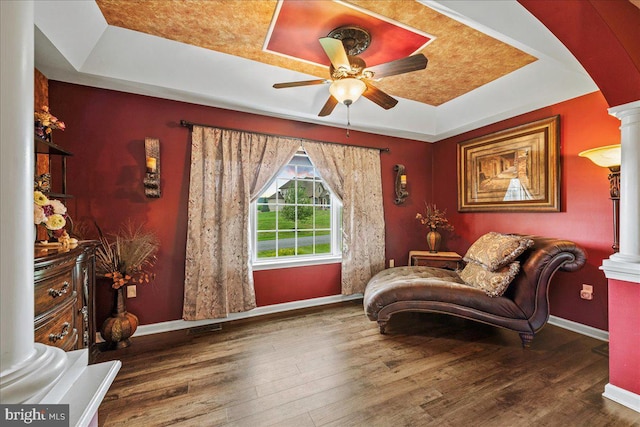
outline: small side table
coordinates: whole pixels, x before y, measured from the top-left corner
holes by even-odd
[[[434,253],[427,251],[409,251],[409,264],[412,266],[426,266],[438,268],[443,268],[452,270],[456,270],[462,267],[462,256],[455,252],[438,252]]]

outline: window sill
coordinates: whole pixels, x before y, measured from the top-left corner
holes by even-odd
[[[280,260],[274,260],[254,262],[252,266],[253,271],[280,269],[309,266],[342,263],[342,255],[336,256],[332,255],[330,256],[308,258],[303,258]]]

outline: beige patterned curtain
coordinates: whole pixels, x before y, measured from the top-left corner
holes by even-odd
[[[380,155],[378,150],[358,147],[310,142],[304,141],[304,148],[322,177],[343,203],[343,247],[342,270],[342,294],[347,295],[364,292],[365,287],[370,278],[385,267],[385,233],[381,178]]]
[[[192,132],[191,172],[189,194],[183,318],[189,320],[226,317],[230,313],[250,310],[256,306],[251,264],[249,212],[251,200],[256,197],[274,174],[291,159],[300,145],[300,140],[215,128],[194,126]]]

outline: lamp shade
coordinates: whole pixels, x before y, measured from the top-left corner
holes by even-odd
[[[579,153],[579,157],[585,157],[589,159],[598,166],[610,168],[620,166],[621,162],[621,143],[616,145],[612,145],[595,148],[583,151]]]
[[[336,80],[330,85],[329,90],[332,96],[342,104],[349,105],[357,101],[362,94],[366,89],[365,83],[358,79],[352,78],[343,78],[345,79]]]

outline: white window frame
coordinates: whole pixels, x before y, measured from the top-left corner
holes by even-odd
[[[257,236],[257,204],[259,197],[251,203],[249,215],[251,230],[252,252],[251,257],[253,271],[326,264],[341,263],[342,259],[342,237],[341,232],[342,228],[341,219],[342,202],[327,185],[326,181],[320,176],[323,186],[327,188],[331,195],[331,213],[330,220],[332,253],[313,255],[300,255],[272,258],[257,258],[257,249],[258,245]],[[280,169],[275,176],[269,182],[268,186],[275,180],[280,173]]]

